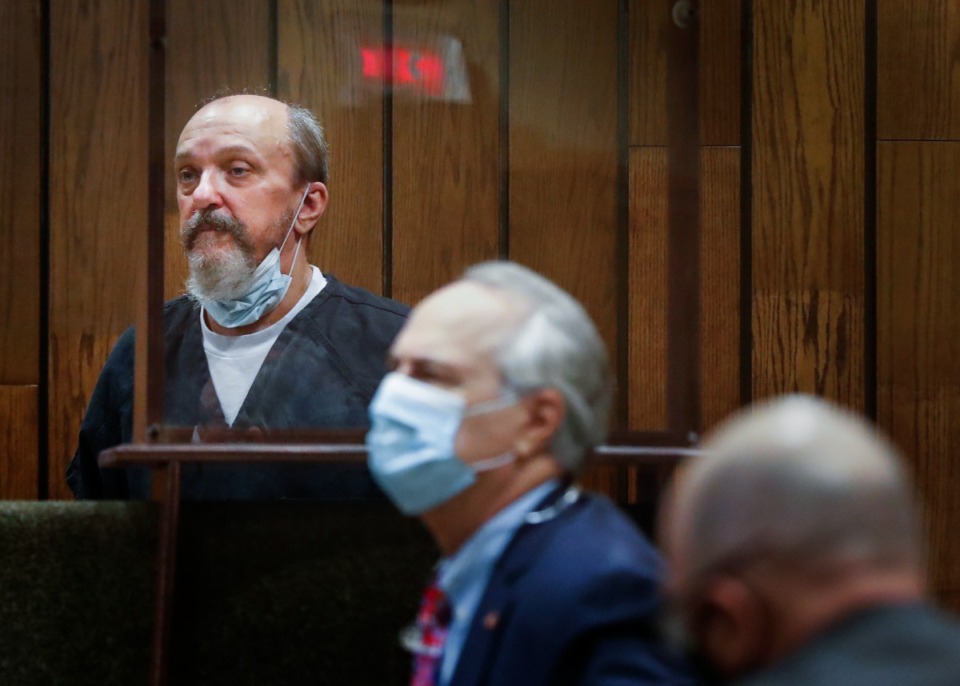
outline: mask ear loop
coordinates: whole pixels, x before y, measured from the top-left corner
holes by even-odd
[[[310,189],[308,183],[294,216],[287,233],[279,247],[278,252],[281,253],[295,225],[300,212],[303,206]],[[298,255],[302,240],[301,236],[297,241],[295,252],[291,264],[290,274],[287,276],[291,275]]]

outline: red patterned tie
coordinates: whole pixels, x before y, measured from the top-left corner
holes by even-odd
[[[425,590],[416,619],[416,627],[419,639],[415,652],[410,686],[435,686],[438,682],[440,664],[450,621],[450,609],[445,595],[435,578]]]

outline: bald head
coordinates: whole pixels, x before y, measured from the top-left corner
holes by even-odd
[[[680,583],[741,560],[766,559],[781,561],[796,569],[814,569],[840,565],[917,568],[919,564],[918,534],[911,489],[892,446],[863,420],[820,399],[797,395],[778,399],[743,412],[720,426],[704,443],[704,456],[688,467],[679,479],[673,500],[663,518],[668,546],[676,565]]]
[[[279,153],[290,158],[293,171],[292,183],[299,185],[308,182],[317,181],[327,184],[329,173],[329,151],[322,127],[316,117],[309,109],[266,96],[249,94],[238,94],[219,97],[204,104],[189,120],[181,135],[178,150],[184,142],[199,131],[205,132],[216,126],[228,132],[256,132],[276,147]]]

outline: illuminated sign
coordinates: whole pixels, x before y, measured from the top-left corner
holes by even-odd
[[[392,50],[387,47],[360,47],[360,53],[362,68],[362,76],[365,80],[383,82],[396,86],[409,87],[435,97],[442,96],[444,92],[445,74],[444,64],[441,56],[432,52],[400,47],[396,47]]]
[[[470,86],[461,43],[457,38],[442,33],[429,36],[420,35],[411,41],[397,35],[392,46],[365,39],[361,41],[351,37],[342,47],[350,49],[352,69],[347,73],[340,99],[342,103],[356,105],[364,101],[366,97],[382,94],[385,88],[396,97],[403,98],[438,100],[466,104],[471,102]]]

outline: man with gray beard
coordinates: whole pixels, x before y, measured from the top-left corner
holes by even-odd
[[[165,305],[165,415],[172,426],[287,429],[360,427],[367,426],[367,406],[385,371],[385,355],[409,308],[340,282],[307,262],[306,243],[327,205],[328,152],[322,129],[310,111],[263,96],[237,95],[216,99],[196,111],[179,138],[174,162],[182,241],[190,268],[186,294]],[[81,428],[78,450],[67,471],[67,481],[77,498],[106,499],[148,498],[150,477],[139,470],[99,469],[96,459],[102,450],[132,440],[132,418],[134,336],[132,328],[122,335],[101,373]],[[263,465],[187,469],[182,476],[183,498],[207,500],[364,497],[378,492],[364,470],[344,468],[338,471]]]

